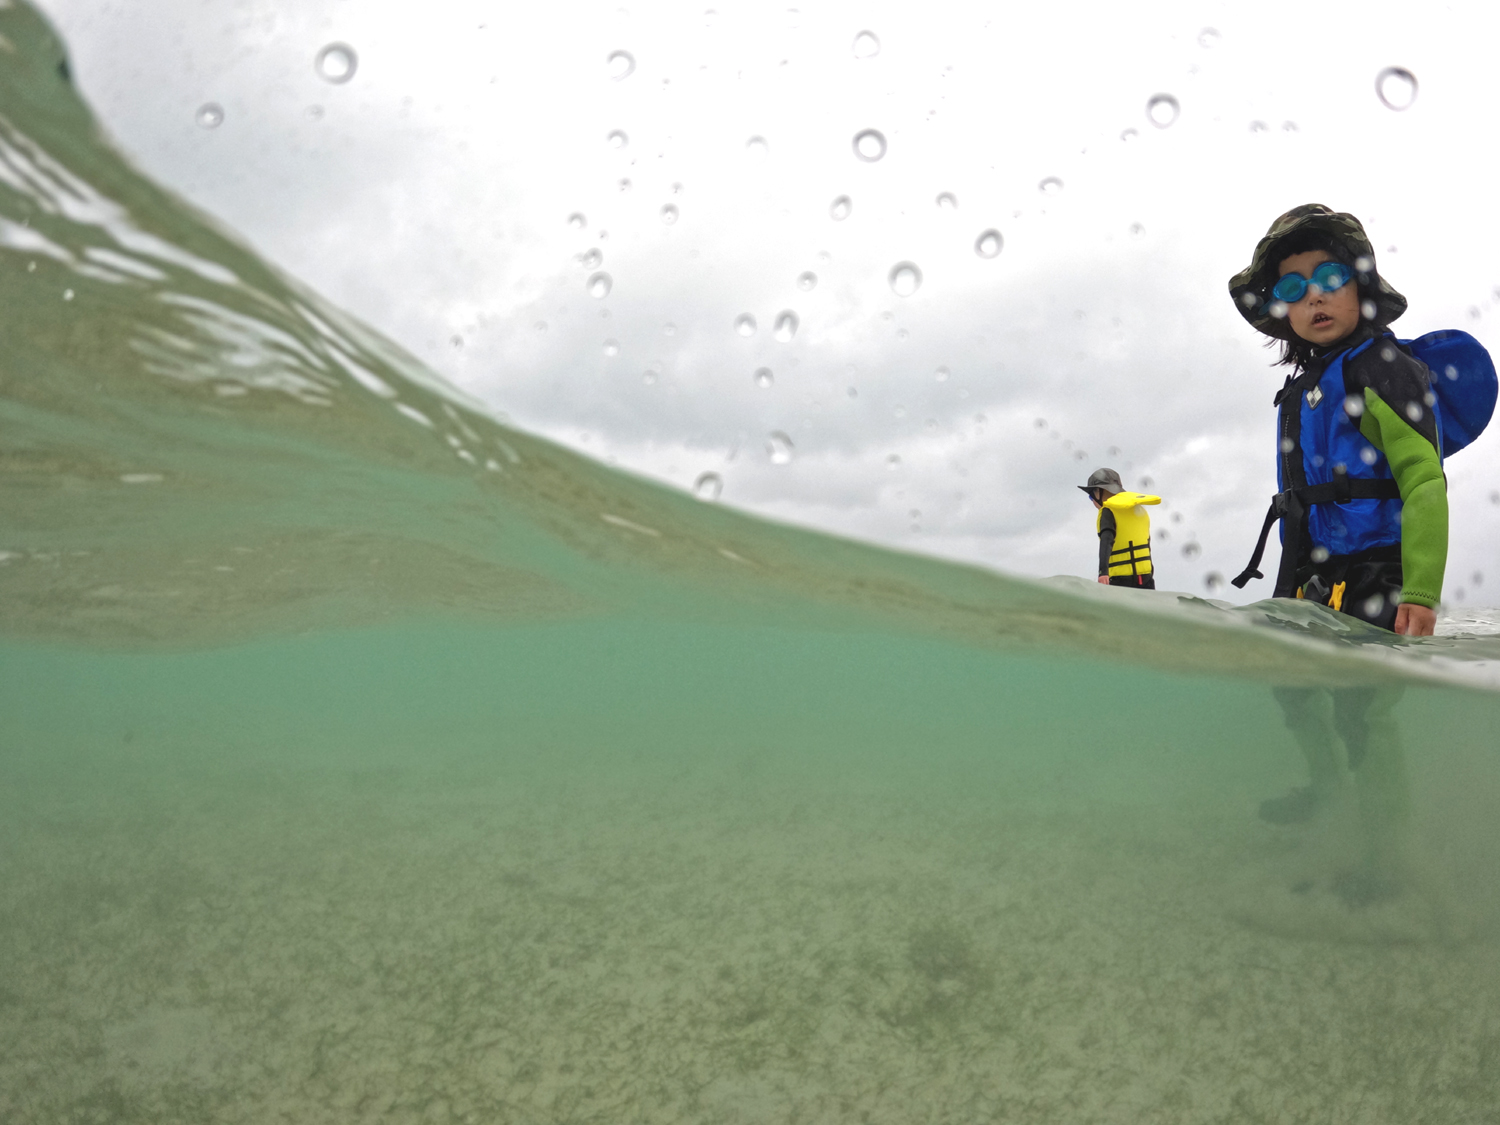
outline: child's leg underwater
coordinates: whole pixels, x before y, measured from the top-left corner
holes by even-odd
[[[1405,691],[1402,687],[1338,689],[1334,691],[1334,723],[1347,748],[1349,765],[1354,772],[1359,800],[1359,814],[1364,850],[1364,891],[1355,890],[1356,896],[1365,892],[1392,891],[1405,863],[1411,815],[1411,798],[1400,731],[1394,710]]]
[[[1284,796],[1265,800],[1260,805],[1259,814],[1262,819],[1275,824],[1301,823],[1310,819],[1333,799],[1342,785],[1343,757],[1340,753],[1328,691],[1318,688],[1282,687],[1273,688],[1273,695],[1283,711],[1286,727],[1293,735],[1308,764],[1310,785],[1294,789]]]

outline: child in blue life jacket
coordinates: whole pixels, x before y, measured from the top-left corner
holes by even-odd
[[[1150,546],[1150,520],[1144,506],[1160,504],[1160,497],[1126,491],[1118,472],[1109,468],[1100,468],[1091,474],[1086,485],[1076,486],[1086,493],[1100,514],[1096,518],[1096,532],[1099,538],[1098,583],[1147,589],[1155,589],[1154,568]]]
[[[1253,328],[1280,343],[1279,363],[1292,369],[1276,397],[1278,488],[1250,564],[1233,582],[1237,588],[1262,575],[1258,569],[1271,525],[1282,521],[1282,553],[1273,596],[1310,600],[1406,637],[1432,635],[1443,584],[1450,521],[1442,460],[1482,430],[1494,405],[1494,368],[1482,346],[1462,332],[1439,332],[1411,342],[1398,341],[1386,328],[1406,310],[1407,300],[1377,272],[1372,244],[1356,217],[1309,203],[1280,216],[1257,246],[1251,264],[1228,283],[1236,307]],[[1354,906],[1391,894],[1407,802],[1399,734],[1392,713],[1400,689],[1341,689],[1330,694],[1314,688],[1282,687],[1274,692],[1309,763],[1312,784],[1261,804],[1260,816],[1276,824],[1313,818],[1340,787],[1344,770],[1336,744],[1342,740],[1348,769],[1355,773],[1370,859],[1363,870],[1342,875],[1333,888]]]

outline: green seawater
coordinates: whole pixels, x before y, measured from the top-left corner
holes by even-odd
[[[404,1122],[1491,1122],[1500,1108],[1500,710],[1493,638],[1456,636],[1401,643],[1311,605],[1229,607],[1174,595],[1128,596],[1080,581],[1029,582],[775,527],[617,473],[505,425],[134,172],[109,146],[59,67],[63,48],[31,8],[0,9],[0,1123]],[[1310,823],[1275,827],[1256,817],[1260,801],[1306,783],[1308,765],[1271,689],[1372,689],[1383,702],[1365,754]]]

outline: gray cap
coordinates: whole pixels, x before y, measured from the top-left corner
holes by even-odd
[[[1090,476],[1085,486],[1076,486],[1087,493],[1091,493],[1096,489],[1101,489],[1113,495],[1125,491],[1123,483],[1118,473],[1110,468],[1101,468],[1094,471]]]

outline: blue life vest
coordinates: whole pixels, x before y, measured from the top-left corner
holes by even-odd
[[[1336,468],[1350,479],[1393,479],[1388,461],[1358,430],[1357,419],[1351,419],[1343,407],[1348,394],[1344,381],[1344,362],[1371,347],[1376,341],[1369,340],[1332,358],[1315,388],[1300,397],[1300,451],[1307,486],[1334,483]],[[1342,555],[1401,542],[1401,501],[1397,499],[1350,499],[1342,504],[1313,504],[1308,514],[1308,533],[1312,546],[1325,548],[1330,555]],[[1292,482],[1286,480],[1282,458],[1278,458],[1278,489],[1284,493]],[[1280,536],[1285,544],[1287,528],[1283,523]],[[1358,399],[1362,414],[1363,396]]]
[[[1468,445],[1486,427],[1496,404],[1498,378],[1488,352],[1468,333],[1447,329],[1411,340],[1394,341],[1389,335],[1368,340],[1335,356],[1326,367],[1315,391],[1301,395],[1300,442],[1303,469],[1308,486],[1332,485],[1340,474],[1351,480],[1392,480],[1393,476],[1387,458],[1360,434],[1357,417],[1351,418],[1343,407],[1349,393],[1344,382],[1344,363],[1373,346],[1403,345],[1433,373],[1425,407],[1432,409],[1439,436],[1439,457],[1446,457]],[[1314,503],[1307,514],[1310,545],[1326,549],[1330,555],[1344,555],[1401,542],[1401,499],[1355,498],[1336,503]],[[1283,492],[1289,487],[1278,457],[1278,486]],[[1357,415],[1364,412],[1363,394],[1356,389]],[[1389,403],[1398,412],[1405,404]]]
[[[1498,389],[1496,371],[1487,350],[1467,332],[1446,329],[1408,341],[1383,334],[1333,356],[1312,388],[1300,392],[1300,404],[1284,400],[1294,388],[1292,379],[1277,398],[1280,409],[1278,476],[1279,492],[1273,499],[1249,565],[1231,582],[1237,588],[1262,575],[1258,568],[1272,524],[1282,520],[1283,555],[1275,596],[1290,596],[1299,580],[1294,573],[1311,551],[1320,548],[1330,555],[1345,555],[1401,543],[1401,501],[1387,458],[1362,437],[1357,424],[1365,404],[1362,391],[1355,400],[1355,418],[1346,414],[1345,364],[1369,348],[1403,348],[1428,368],[1429,384],[1422,404],[1387,403],[1395,410],[1431,410],[1441,459],[1469,445],[1484,430],[1495,410]],[[1302,470],[1306,483],[1286,481],[1288,457]]]
[[[1492,359],[1486,349],[1471,335],[1459,330],[1439,330],[1413,340],[1397,341],[1409,348],[1414,356],[1426,364],[1432,375],[1432,391],[1436,400],[1434,407],[1441,438],[1440,454],[1445,458],[1468,446],[1488,426],[1500,395],[1500,385]]]

